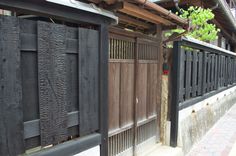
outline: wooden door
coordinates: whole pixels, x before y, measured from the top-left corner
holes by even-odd
[[[159,138],[158,125],[159,113],[157,113],[160,107],[160,86],[158,82],[160,82],[160,72],[159,49],[160,48],[158,40],[153,38],[147,38],[133,34],[115,31],[109,34],[109,52],[109,96],[109,155],[115,155],[141,143],[152,137],[156,137],[157,141]]]

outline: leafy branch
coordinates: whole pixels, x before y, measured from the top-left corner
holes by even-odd
[[[218,37],[217,35],[220,30],[221,29],[216,28],[215,24],[212,24],[208,22],[213,19],[215,17],[211,9],[204,9],[200,7],[192,6],[190,6],[187,10],[181,9],[182,13],[180,16],[182,18],[186,19],[190,21],[191,28],[187,34],[185,35],[202,41],[213,41],[217,39]],[[178,29],[174,29],[166,33],[165,36],[168,37],[172,35],[173,33],[177,33],[179,34],[184,32],[185,30],[181,28],[176,28]]]

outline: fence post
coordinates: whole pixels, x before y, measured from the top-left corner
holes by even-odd
[[[171,133],[170,144],[172,147],[176,147],[177,146],[178,132],[178,122],[179,108],[180,82],[180,73],[181,61],[184,61],[182,60],[181,59],[181,43],[180,41],[176,41],[175,43],[174,41],[173,58],[175,58],[173,61],[173,70],[172,75],[173,73],[172,86],[172,94],[171,111]]]
[[[99,79],[99,90],[100,94],[99,96],[100,114],[99,112],[100,120],[100,126],[101,140],[100,155],[103,156],[107,156],[108,154],[108,83],[107,85],[108,79],[108,57],[109,59],[108,53],[109,49],[108,44],[108,26],[106,25],[101,25],[99,30],[100,32],[100,48],[99,57],[100,61],[99,63],[100,67],[99,72],[100,70]]]

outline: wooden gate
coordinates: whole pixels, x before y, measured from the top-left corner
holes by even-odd
[[[109,154],[110,156],[118,154],[129,149],[135,149],[135,146],[153,137],[157,140],[159,140],[159,126],[160,94],[160,59],[160,44],[159,40],[142,35],[118,30],[110,32],[109,45],[109,58],[110,56],[109,65]]]

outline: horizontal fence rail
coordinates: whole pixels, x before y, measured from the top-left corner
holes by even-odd
[[[172,124],[171,129],[171,145],[176,147],[177,143],[178,119],[178,111],[194,104],[219,92],[229,88],[235,85],[236,81],[236,54],[232,52],[226,50],[207,43],[203,42],[193,39],[181,39],[183,40],[174,42],[173,59],[174,57],[173,63],[172,96],[171,115],[172,113],[171,120]]]

